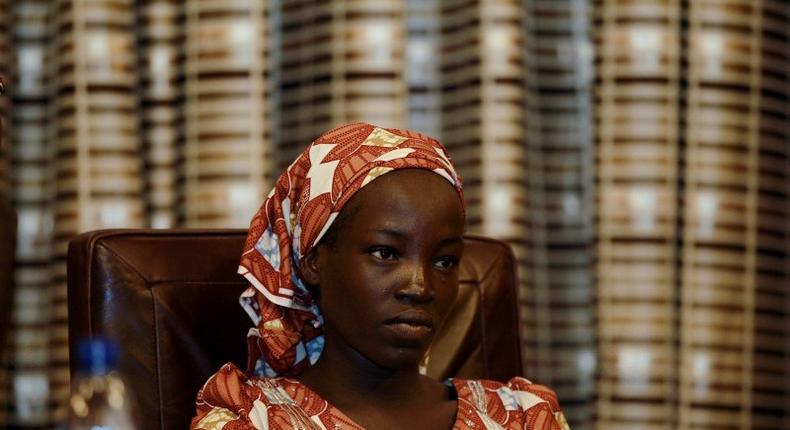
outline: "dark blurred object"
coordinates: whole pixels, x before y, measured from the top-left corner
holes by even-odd
[[[13,298],[13,264],[15,252],[16,234],[16,228],[17,224],[15,211],[5,195],[0,191],[0,352],[6,346],[6,337],[10,323],[11,305]],[[0,120],[0,151],[2,151],[4,144],[2,123]],[[0,80],[0,94],[4,93],[5,88],[1,77]]]
[[[4,196],[0,195],[0,349],[4,348],[6,344],[6,337],[11,318],[11,305],[13,298],[13,266],[16,238],[16,215],[10,204]]]
[[[104,230],[82,234],[70,242],[68,258],[69,340],[107,336],[116,338],[121,346],[119,369],[128,380],[144,419],[142,428],[170,430],[186,428],[194,412],[194,399],[199,388],[224,362],[233,361],[243,369],[246,362],[246,333],[253,324],[238,304],[238,296],[249,284],[235,272],[247,230]],[[515,261],[509,247],[502,242],[467,236],[464,257],[460,267],[459,298],[433,346],[428,368],[428,374],[440,379],[449,377],[505,379],[521,373],[516,306]],[[76,344],[70,341],[71,355],[76,356]],[[72,375],[76,370],[76,360],[72,360]]]

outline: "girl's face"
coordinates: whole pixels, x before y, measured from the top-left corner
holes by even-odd
[[[454,300],[458,286],[458,265],[463,249],[464,218],[459,196],[447,180],[432,172],[416,169],[405,169],[386,174],[361,189],[342,210],[336,237],[331,244],[320,245],[304,259],[301,266],[302,276],[320,290],[320,307],[325,319],[326,351],[340,348],[353,356],[359,355],[381,367],[396,369],[416,368]]]

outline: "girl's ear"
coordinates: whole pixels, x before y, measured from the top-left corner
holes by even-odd
[[[302,280],[310,286],[314,287],[318,286],[320,278],[319,276],[318,259],[320,245],[312,248],[299,262],[298,269],[299,273],[298,274]]]

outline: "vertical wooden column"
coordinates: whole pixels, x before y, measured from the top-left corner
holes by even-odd
[[[278,157],[278,170],[284,170],[302,150],[316,137],[331,126],[330,106],[332,98],[332,33],[333,11],[331,7],[332,2],[309,0],[287,0],[281,2],[281,21],[280,96],[278,108],[280,117],[278,128],[282,131],[277,143]]]
[[[332,28],[332,109],[331,116],[333,125],[355,121],[364,121],[387,127],[402,127],[406,126],[407,104],[407,88],[404,77],[404,60],[406,33],[406,7],[398,0],[382,0],[377,2],[355,1],[351,2],[333,1],[334,18]]]
[[[0,76],[4,81],[8,85],[9,63],[11,59],[11,47],[9,43],[8,37],[10,33],[10,21],[11,9],[6,0],[0,1]],[[7,197],[10,191],[9,176],[9,166],[8,145],[3,139],[0,145],[0,198]],[[0,130],[5,134],[9,133],[4,129],[8,127],[7,121],[8,111],[8,103],[4,95],[0,108],[0,119],[4,120]]]
[[[13,108],[4,124],[10,130],[6,137],[6,145],[10,145],[12,173],[10,195],[18,216],[18,228],[16,258],[14,271],[15,295],[10,327],[8,367],[11,371],[8,383],[10,405],[8,425],[29,428],[42,428],[48,424],[48,386],[51,261],[52,256],[54,163],[53,141],[48,134],[48,105],[51,100],[47,83],[48,46],[50,38],[48,25],[49,11],[47,0],[32,0],[24,2],[14,2],[10,10],[11,18],[10,32],[13,36],[11,49],[15,60],[11,70],[6,97],[11,100]]]
[[[11,10],[10,6],[6,0],[0,1],[0,77],[7,86],[9,82],[9,67],[12,60],[12,49],[9,39],[11,27]],[[6,96],[0,95],[3,98],[0,102],[0,119],[3,123],[0,129],[4,136],[0,136],[0,167],[0,198],[7,198],[10,192],[9,173],[10,157],[8,153],[8,142],[2,138],[8,135],[8,102]],[[0,352],[2,351],[2,347],[0,347]]]
[[[281,156],[280,167],[284,168],[316,137],[330,128],[353,121],[366,121],[385,127],[402,127],[406,125],[407,105],[407,88],[404,77],[405,8],[400,1],[386,0],[373,2],[355,1],[339,1],[295,0],[282,2],[280,123],[281,135],[277,146]]]
[[[441,111],[440,100],[439,57],[440,43],[439,0],[408,0],[406,4],[406,25],[407,31],[405,43],[404,78],[408,87],[408,114],[407,123],[409,129],[420,131],[441,140]]]
[[[676,268],[678,156],[681,41],[681,5],[679,0],[646,1],[603,0],[598,4],[595,41],[598,61],[597,108],[598,177],[596,278],[598,301],[598,338],[597,427],[609,429],[672,429],[676,413],[677,273]]]
[[[145,160],[144,169],[147,223],[153,228],[169,228],[177,225],[178,139],[179,101],[181,96],[177,80],[179,74],[178,67],[183,35],[180,23],[182,8],[177,0],[139,0],[137,4],[137,26],[136,30],[139,74],[140,130]]]
[[[785,193],[784,216],[784,227],[785,231],[784,240],[784,266],[783,281],[779,282],[784,286],[784,322],[780,325],[785,328],[790,327],[790,294],[786,294],[790,286],[790,202],[790,197]],[[784,57],[784,75],[778,79],[778,85],[783,83],[785,90],[785,99],[783,112],[785,116],[784,127],[780,128],[784,134],[785,148],[784,170],[785,174],[784,183],[784,190],[790,190],[790,148],[788,142],[790,138],[790,105],[787,101],[790,97],[790,57]],[[779,399],[783,406],[784,419],[781,428],[790,428],[790,378],[790,330],[784,329],[784,362],[776,366],[784,369],[784,400]],[[780,39],[780,44],[786,47],[790,42],[790,25],[786,24],[790,18],[790,4],[784,4],[779,7],[784,17],[783,31],[776,32]],[[783,50],[788,55],[788,47]]]
[[[272,147],[268,136],[270,111],[267,101],[267,56],[266,41],[270,31],[266,22],[266,3],[237,0],[221,2],[199,0],[185,3],[185,54],[182,68],[184,75],[183,179],[181,183],[185,224],[192,227],[246,227],[272,183]]]
[[[527,181],[527,148],[525,142],[525,129],[523,41],[523,8],[520,1],[512,0],[480,1],[454,0],[441,2],[441,135],[464,179],[468,224],[470,231],[506,240],[513,246],[519,266],[520,313],[523,323],[522,339],[533,339],[537,334],[536,317],[533,306],[534,294],[526,280],[529,242]],[[524,356],[535,353],[524,348]]]
[[[7,369],[11,346],[9,324],[11,318],[6,314],[0,316],[0,423],[6,422],[7,418],[8,399],[10,388],[10,380]],[[7,139],[8,115],[4,108],[0,113],[0,209],[7,210],[10,206],[9,165],[10,165]],[[0,78],[5,82],[9,81],[7,67],[10,48],[4,36],[8,35],[8,26],[10,11],[9,5],[3,0],[0,4]],[[0,275],[0,284],[6,288],[0,288],[0,304],[4,305],[9,304],[10,300],[5,299],[13,293],[6,290],[12,285],[5,286],[7,278],[5,273]],[[0,94],[0,98],[5,102],[6,94]],[[2,306],[0,312],[7,313],[6,307]]]
[[[54,422],[65,421],[69,389],[66,278],[66,255],[68,241],[78,233],[98,228],[119,227],[143,227],[146,223],[143,209],[140,146],[137,117],[137,77],[134,32],[134,4],[132,0],[59,0],[53,3],[53,48],[57,55],[50,78],[55,95],[52,106],[55,146],[54,272],[51,317],[50,385]]]
[[[525,23],[527,133],[530,222],[532,228],[529,235],[530,256],[525,278],[535,296],[530,312],[535,315],[534,336],[527,338],[527,375],[554,388],[561,399],[564,412],[574,430],[593,427],[596,364],[594,264],[594,195],[593,74],[592,34],[589,21],[591,6],[588,1],[556,0],[526,2]]]
[[[786,2],[733,0],[725,2],[702,1],[689,3],[687,115],[683,235],[683,272],[682,281],[679,428],[703,428],[786,429],[788,409],[786,356],[790,327],[787,323],[788,271],[788,145],[788,47],[787,31],[790,16]]]

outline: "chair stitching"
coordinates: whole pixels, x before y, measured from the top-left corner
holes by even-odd
[[[159,410],[159,417],[160,423],[159,427],[163,429],[164,421],[163,412],[161,380],[160,355],[160,338],[158,322],[158,313],[156,303],[153,292],[153,288],[147,288],[151,301],[153,317],[153,325],[155,336],[154,338],[156,353],[154,358],[156,371],[156,381]],[[98,244],[96,247],[102,246],[104,250],[112,255],[129,270],[138,276],[148,287],[152,287],[151,283],[148,278],[143,275],[140,271],[136,269],[124,258],[105,244]],[[95,247],[89,249],[93,250]]]
[[[123,263],[125,267],[134,273],[148,285],[152,282],[123,257],[118,253],[114,250],[105,244],[100,244],[106,251],[111,254],[121,262]]]
[[[483,346],[483,363],[486,373],[486,378],[490,374],[487,341],[487,335],[486,316],[485,312],[486,308],[486,300],[482,286],[483,284],[495,269],[497,265],[492,263],[484,272],[477,284],[477,288],[480,296],[481,316],[481,328],[482,332],[481,337],[481,343]],[[499,245],[500,250],[504,248],[504,254],[509,260],[514,261],[512,251],[508,252],[509,248],[504,247],[501,242],[481,237],[468,237],[466,238],[481,242],[495,243]],[[492,261],[496,261],[495,257]]]
[[[480,305],[482,311],[480,317],[480,323],[482,332],[481,337],[481,345],[483,345],[483,365],[486,372],[486,379],[489,379],[489,366],[487,342],[486,329],[487,329],[485,312],[486,306],[486,300],[482,290],[482,282],[478,282],[477,286],[480,298]]]
[[[154,320],[155,346],[156,353],[155,356],[156,380],[159,410],[160,429],[164,429],[164,421],[163,410],[164,408],[162,402],[163,398],[161,380],[160,352],[160,337],[158,319],[158,310],[155,298],[154,299],[153,288],[149,288],[149,293],[151,296],[151,300]]]
[[[496,267],[495,261],[500,257],[496,255],[496,257],[492,259],[492,264],[488,267],[486,269],[483,273],[480,278],[481,283],[487,280]],[[504,253],[506,257],[510,260],[514,260],[511,252],[507,252],[507,250],[503,251],[504,246],[499,242],[490,241],[499,245],[498,247],[500,250],[500,254]]]

